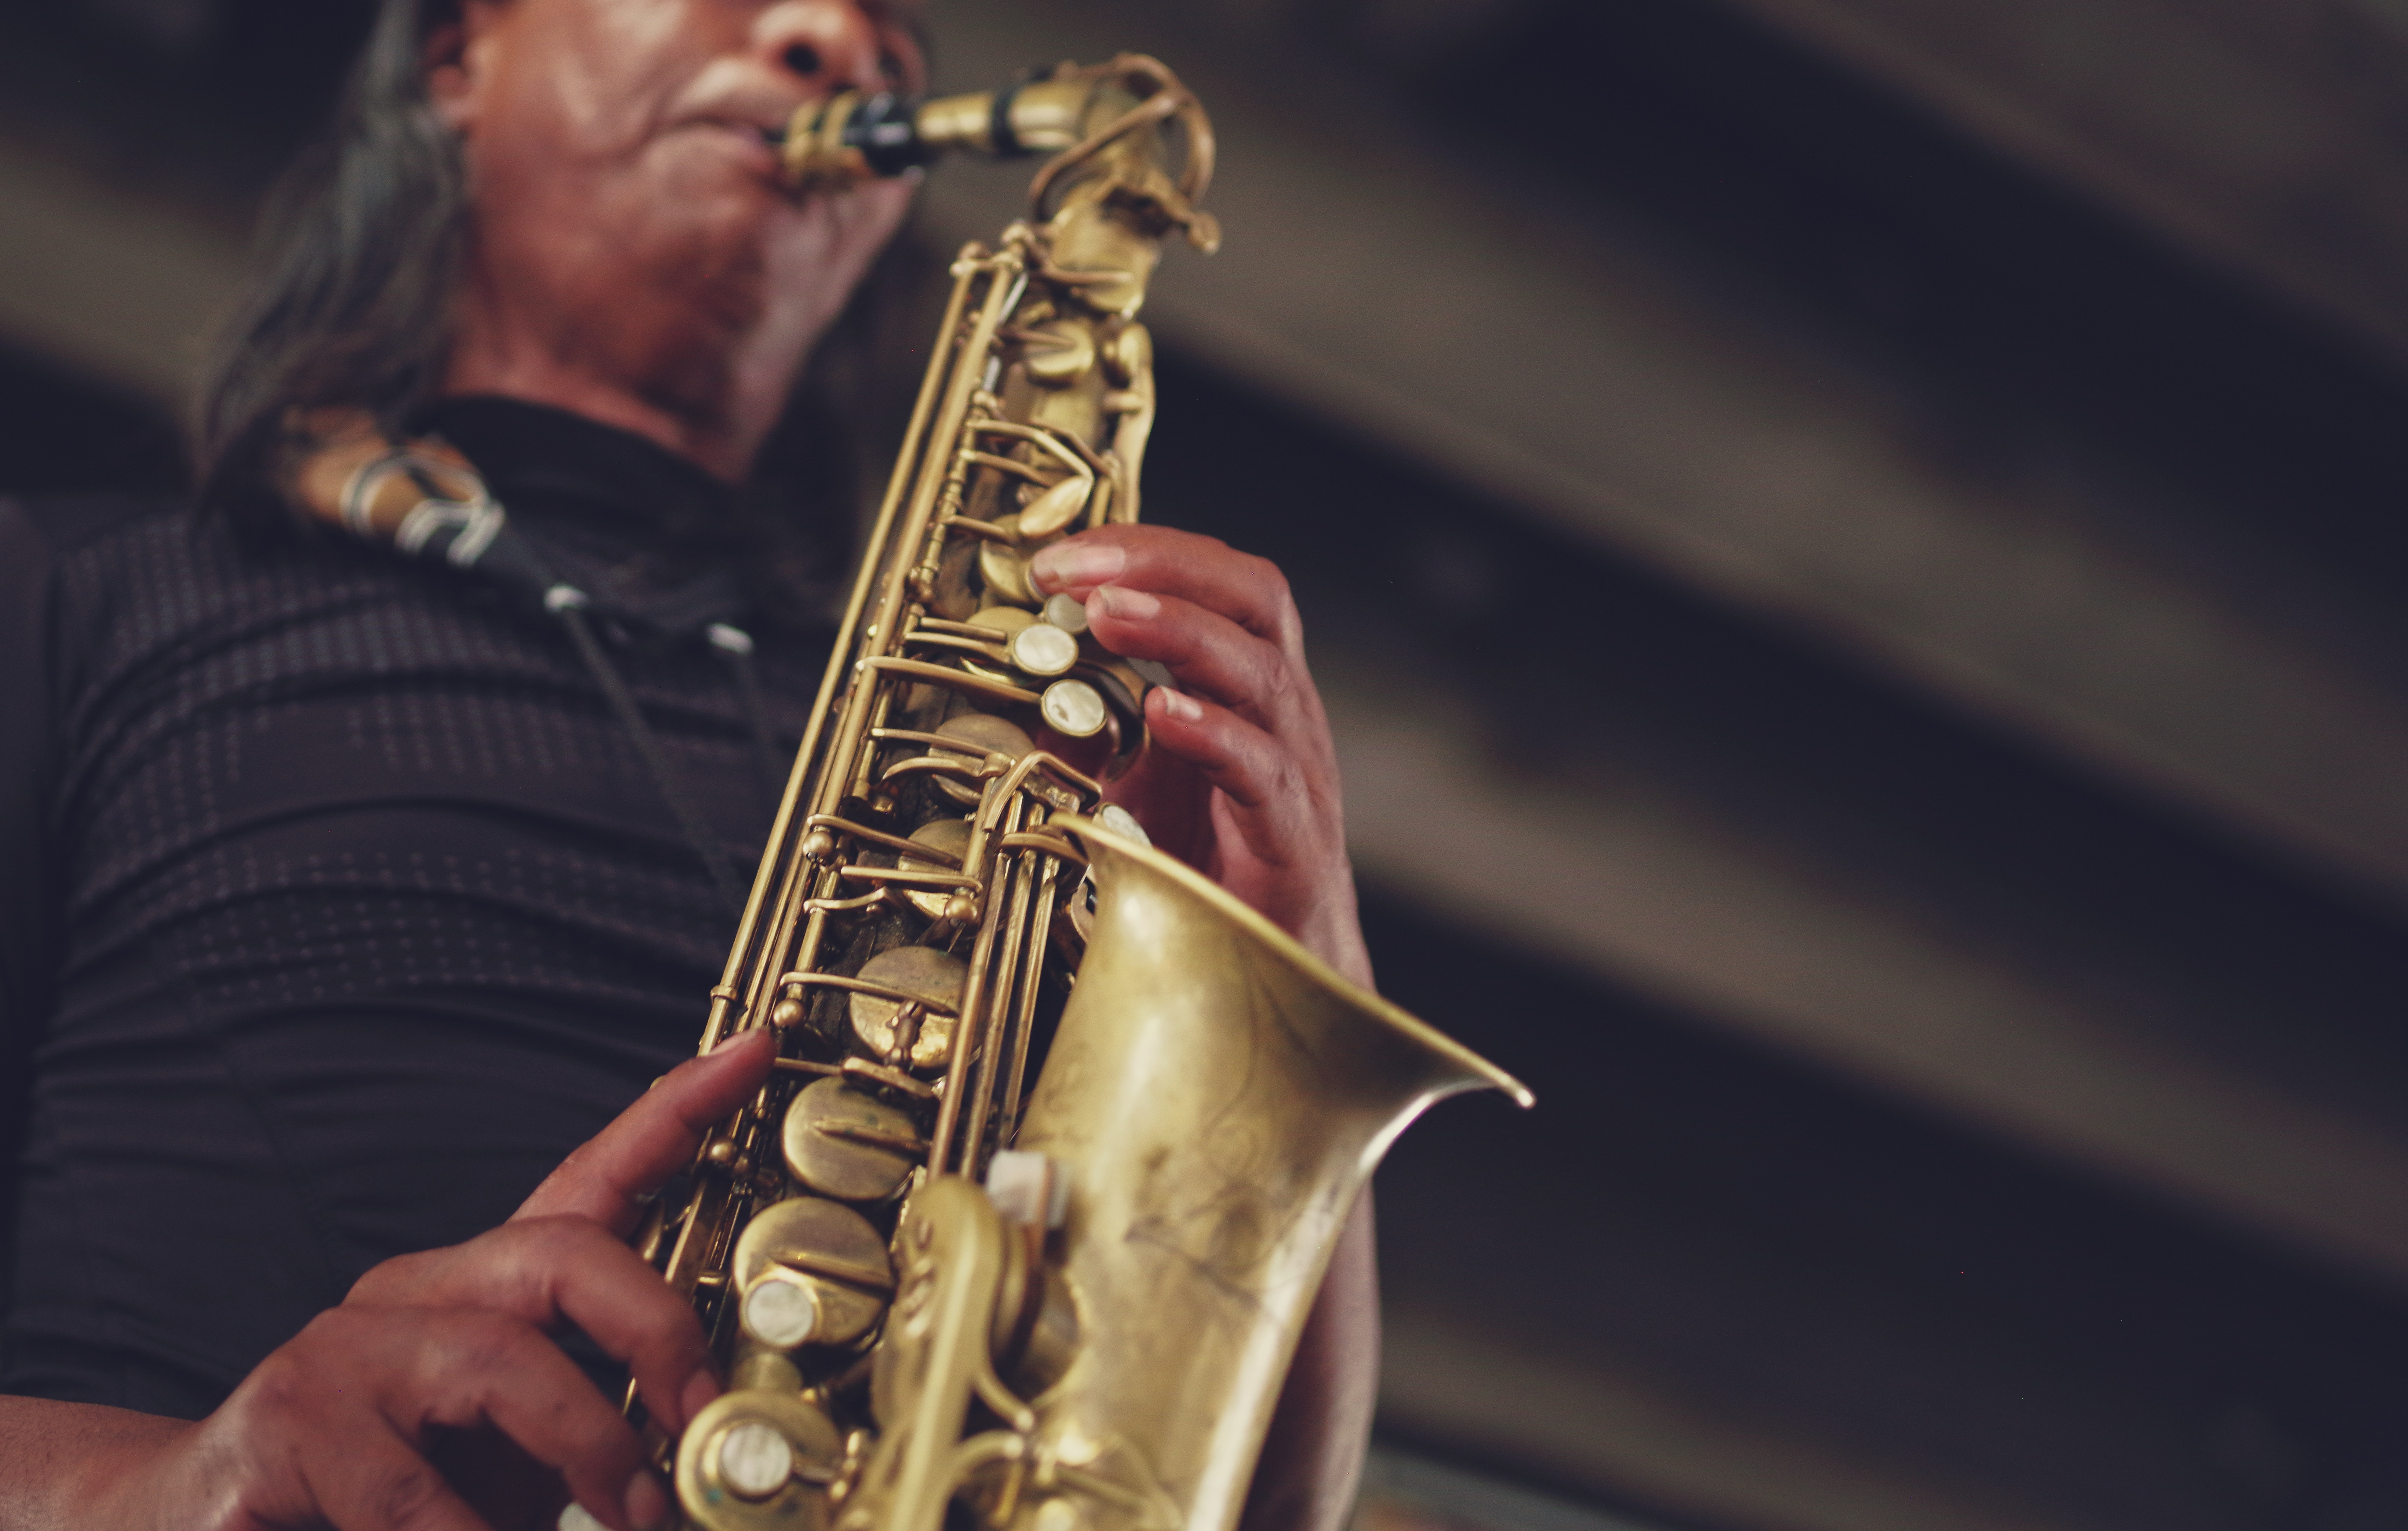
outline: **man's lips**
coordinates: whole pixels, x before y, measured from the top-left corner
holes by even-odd
[[[782,121],[773,128],[750,120],[713,116],[694,118],[679,124],[680,130],[694,129],[724,138],[733,145],[750,167],[764,175],[782,180],[783,171],[781,149],[785,134]]]
[[[711,113],[698,115],[687,121],[691,122],[718,126],[752,135],[773,144],[783,141],[793,113],[776,115]]]

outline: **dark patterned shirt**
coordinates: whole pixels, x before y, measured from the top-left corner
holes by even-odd
[[[372,1265],[398,1252],[459,1241],[500,1221],[552,1166],[693,1047],[733,923],[698,855],[563,629],[522,594],[324,530],[256,537],[179,506],[85,502],[0,507],[0,1029],[25,1107],[2,1390],[195,1417]],[[477,461],[517,526],[609,596],[611,652],[679,777],[749,875],[772,804],[727,652],[703,637],[705,621],[746,619],[707,542],[660,575],[664,527],[708,525],[722,487],[667,452],[570,416],[492,400],[452,403],[433,423]],[[750,624],[781,754],[789,751],[824,658],[825,634]]]

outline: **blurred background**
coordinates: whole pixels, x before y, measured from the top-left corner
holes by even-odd
[[[1296,581],[1348,772],[1351,829],[1383,987],[1534,1083],[1541,1108],[1453,1102],[1404,1140],[1380,1180],[1388,1325],[1380,1436],[1362,1531],[2205,1531],[2408,1529],[2408,0],[936,0],[941,85],[967,89],[1060,57],[1156,51],[1201,91],[1222,130],[1221,256],[1173,256],[1154,291],[1165,379],[1147,512],[1274,556]],[[177,411],[267,179],[320,116],[366,17],[366,0],[8,0],[0,9],[0,489],[177,485]],[[1014,210],[1020,172],[961,170],[933,179],[912,241],[920,280]]]

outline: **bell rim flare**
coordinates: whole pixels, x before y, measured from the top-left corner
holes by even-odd
[[[1524,1110],[1534,1108],[1537,1096],[1521,1080],[1452,1037],[1340,972],[1271,920],[1179,859],[1115,834],[1083,814],[1058,811],[1050,822],[1090,848],[1097,846],[1153,869],[1216,909],[1312,980],[1341,995],[1366,1014],[1374,1016],[1471,1077],[1441,1096],[1483,1089],[1496,1089]]]

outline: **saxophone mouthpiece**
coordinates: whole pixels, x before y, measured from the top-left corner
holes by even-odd
[[[1052,194],[1101,176],[1116,182],[1120,201],[1163,228],[1179,228],[1195,247],[1209,253],[1219,245],[1217,223],[1197,207],[1211,179],[1215,150],[1210,122],[1193,93],[1160,62],[1140,54],[1124,54],[1096,66],[1064,64],[996,91],[921,99],[887,93],[846,92],[803,106],[774,139],[788,183],[798,195],[906,174],[955,150],[984,158],[1049,157],[1029,188],[1032,209],[1039,221],[1052,216]],[[1174,128],[1182,146],[1175,176],[1152,147],[1164,128]]]
[[[1152,75],[1133,75],[1119,62],[1089,70],[1068,64],[1034,74],[997,91],[924,98],[884,93],[844,92],[803,106],[779,138],[787,176],[798,190],[852,185],[866,179],[898,176],[953,151],[995,159],[1059,154],[1082,143],[1100,88],[1135,81],[1137,91],[1161,90]],[[1142,61],[1168,79],[1158,64]]]
[[[956,98],[927,102],[892,93],[846,92],[803,107],[769,142],[780,150],[788,179],[799,190],[845,187],[868,179],[896,177],[931,162],[950,147],[950,114],[935,112],[927,130],[920,120],[934,108],[950,107]]]

